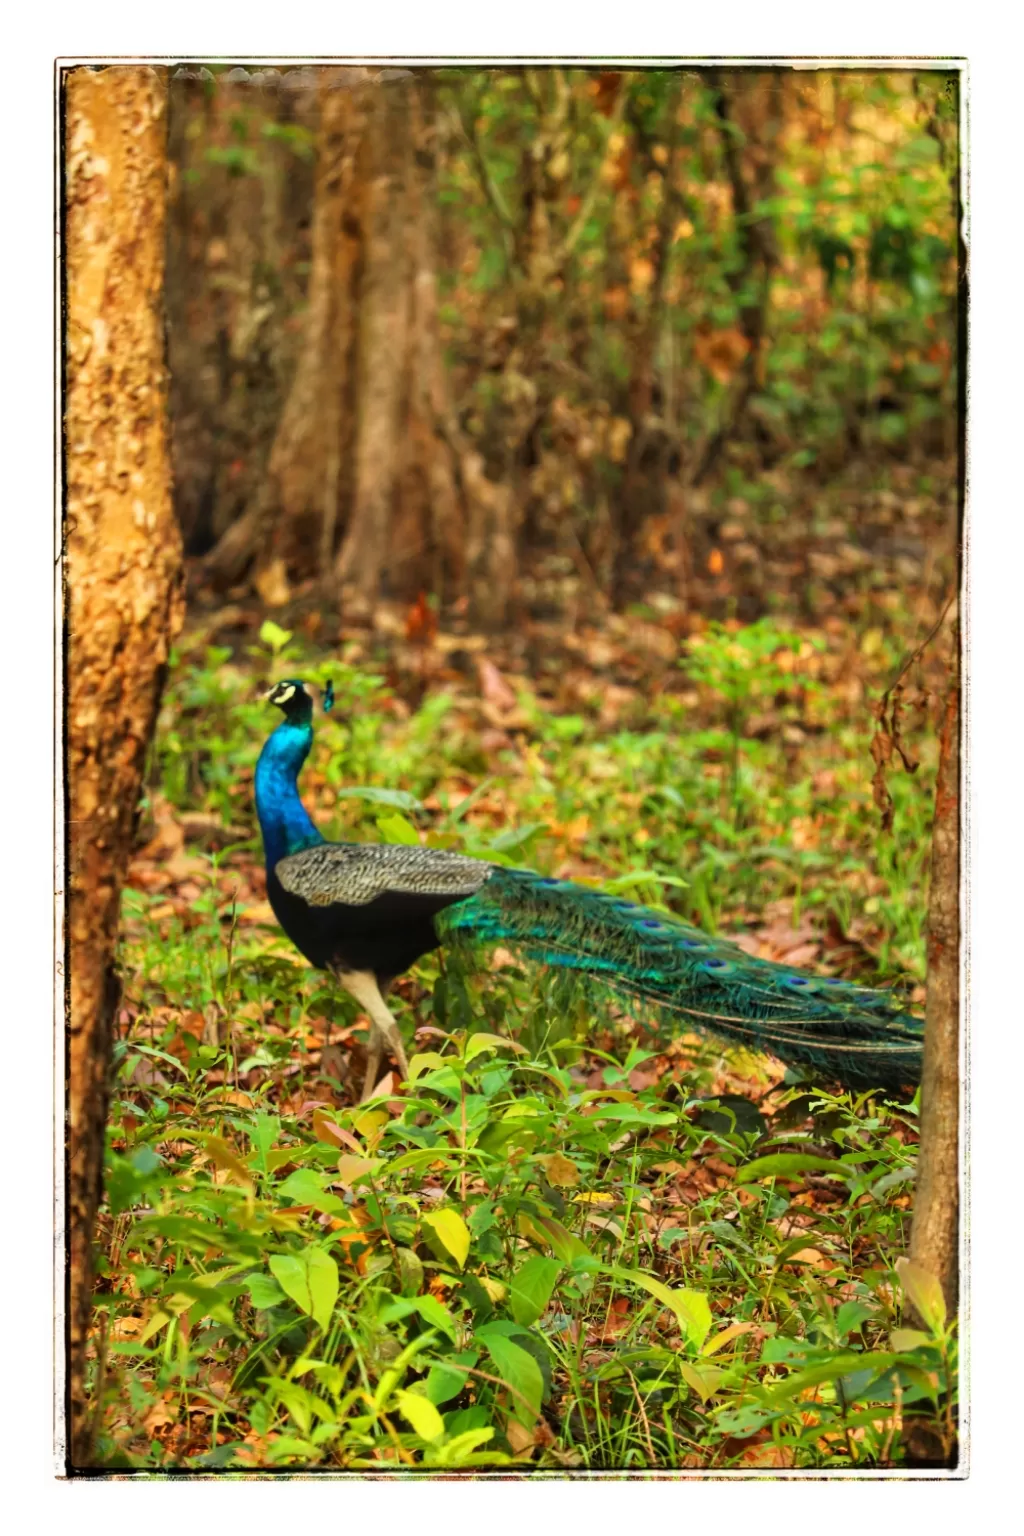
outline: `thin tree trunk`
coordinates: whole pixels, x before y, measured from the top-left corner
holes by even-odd
[[[333,545],[334,527],[340,526],[350,478],[353,379],[359,270],[362,257],[367,113],[366,69],[322,70],[311,244],[311,260],[304,337],[271,448],[264,486],[241,519],[228,528],[206,561],[209,573],[223,581],[236,580],[254,560],[259,584],[272,602],[271,588],[284,595],[289,566],[307,575],[324,552],[326,524]]]
[[[101,1189],[110,1054],[118,988],[114,959],[121,888],[131,851],[144,760],[155,721],[170,642],[181,621],[181,541],[172,506],[167,428],[162,301],[166,191],[166,86],[161,71],[121,66],[102,69],[77,68],[67,75],[65,116],[67,379],[65,418],[67,667],[67,767],[69,790],[68,906],[69,986],[67,1219],[69,1229],[70,1457],[73,1467],[89,1464],[92,1438],[86,1387],[87,1346],[93,1273],[91,1235]]]
[[[758,76],[744,76],[740,91],[729,86],[719,69],[711,69],[706,77],[715,95],[715,108],[720,122],[723,152],[732,192],[738,242],[742,256],[742,267],[723,273],[739,305],[738,324],[748,345],[747,355],[723,407],[719,425],[696,451],[688,479],[691,486],[698,486],[706,478],[726,444],[740,426],[748,404],[757,387],[763,365],[761,345],[767,333],[772,275],[778,263],[778,248],[770,214],[754,219],[748,182],[736,133],[742,130],[740,106],[750,107],[753,89],[765,87]],[[781,122],[781,76],[777,73],[767,78],[771,113],[745,141],[756,150],[753,174],[755,198],[769,197],[774,185],[774,145]],[[756,291],[746,303],[739,304],[741,294],[752,287],[751,278],[759,267],[759,281]]]
[[[335,574],[346,616],[370,617],[379,595],[387,558],[397,482],[402,458],[402,424],[412,289],[408,230],[414,123],[412,90],[393,85],[372,91],[369,110],[370,130],[365,139],[368,156],[362,278],[359,294],[357,383],[353,497],[344,540],[338,556]]]
[[[936,1276],[942,1287],[949,1317],[956,1312],[958,1300],[959,1215],[959,1065],[960,875],[959,796],[960,792],[959,680],[955,653],[944,709],[933,827],[928,926],[928,974],[924,1054],[921,1089],[920,1148],[909,1258]]]
[[[677,174],[676,153],[679,136],[678,116],[683,87],[680,75],[669,98],[668,161],[660,168],[651,153],[653,143],[643,143],[651,169],[661,174],[661,200],[650,258],[654,271],[649,302],[634,331],[628,399],[631,432],[619,508],[615,567],[613,577],[613,601],[620,606],[628,595],[630,576],[634,573],[639,536],[652,502],[652,488],[643,469],[644,456],[650,445],[648,423],[654,396],[656,346],[663,319],[674,221],[680,203],[674,179]]]

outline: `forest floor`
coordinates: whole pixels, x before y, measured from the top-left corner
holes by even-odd
[[[411,1083],[384,1082],[371,1108],[357,1106],[367,1021],[288,945],[268,908],[252,800],[252,767],[273,720],[260,692],[283,675],[335,683],[336,711],[320,720],[301,790],[327,837],[424,841],[590,883],[663,907],[766,958],[898,990],[921,1010],[936,702],[946,662],[941,639],[905,679],[900,728],[914,770],[877,775],[875,702],[940,614],[951,582],[949,466],[916,483],[841,487],[797,520],[764,519],[733,503],[693,541],[685,579],[669,558],[647,601],[622,616],[601,611],[580,572],[555,555],[530,576],[522,624],[496,642],[420,603],[382,608],[375,631],[347,630],[309,594],[271,624],[251,597],[198,594],[170,676],[124,908],[121,1004],[95,1337],[97,1445],[108,1464],[147,1470],[306,1468],[363,1470],[843,1468],[900,1465],[906,1422],[928,1417],[952,1446],[955,1363],[941,1317],[927,1335],[902,1328],[898,1259],[906,1249],[916,1146],[916,1102],[816,1083],[770,1059],[663,1030],[495,950],[470,974],[442,954],[429,957],[395,987],[395,1009],[414,1058]]]

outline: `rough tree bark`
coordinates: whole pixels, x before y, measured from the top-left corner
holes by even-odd
[[[460,569],[462,508],[437,329],[436,218],[433,209],[433,131],[429,80],[376,82],[368,69],[331,69],[322,71],[308,305],[302,347],[272,447],[265,489],[243,518],[230,527],[208,559],[211,572],[232,580],[255,562],[255,582],[266,603],[285,601],[291,581],[318,572],[330,592],[339,594],[345,618],[367,619],[383,594],[411,597],[424,586],[438,591],[446,573]]]
[[[407,381],[407,355],[412,293],[409,230],[413,183],[414,104],[410,90],[393,86],[373,91],[368,97],[368,132],[364,137],[366,159],[363,265],[359,296],[354,481],[345,537],[337,557],[335,576],[346,614],[370,618],[385,567],[402,451],[401,417]]]
[[[166,85],[161,72],[140,67],[77,68],[67,75],[65,96],[66,386],[65,406],[67,681],[66,741],[69,807],[67,932],[69,973],[67,1218],[70,1238],[68,1390],[71,1465],[88,1464],[92,1440],[86,1391],[86,1362],[92,1282],[92,1231],[101,1189],[107,1088],[117,987],[114,958],[121,887],[129,858],[145,755],[154,725],[170,641],[180,622],[181,541],[172,508],[167,431],[162,298],[166,188]]]
[[[312,90],[281,92],[219,78],[211,91],[204,82],[172,76],[169,85],[169,175],[165,293],[175,505],[188,551],[204,555],[258,499],[287,384],[293,375],[298,338],[290,321],[304,300],[303,259],[308,241],[302,218],[312,203],[313,167],[283,136],[315,126],[316,102]]]
[[[958,1298],[959,1224],[959,988],[960,962],[960,751],[959,672],[955,653],[944,707],[933,826],[928,924],[926,1025],[921,1090],[920,1145],[910,1249],[910,1259],[935,1275],[941,1283],[949,1317],[956,1313]]]

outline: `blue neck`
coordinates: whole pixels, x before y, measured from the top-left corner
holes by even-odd
[[[255,776],[255,802],[263,840],[266,864],[269,871],[283,857],[324,841],[302,804],[297,787],[297,777],[312,744],[313,732],[310,723],[300,724],[285,720],[271,735],[264,746],[257,764]]]

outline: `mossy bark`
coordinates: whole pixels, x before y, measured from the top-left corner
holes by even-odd
[[[69,966],[67,1060],[67,1175],[70,1462],[75,1468],[89,1463],[92,1437],[86,1379],[93,1271],[92,1236],[101,1189],[110,1054],[118,991],[114,957],[121,889],[129,860],[146,753],[154,726],[170,642],[181,620],[181,547],[172,507],[167,430],[162,298],[166,193],[166,89],[162,70],[120,66],[73,69],[65,80],[65,178],[66,386],[64,425],[66,493],[66,764],[68,788],[67,946]]]

